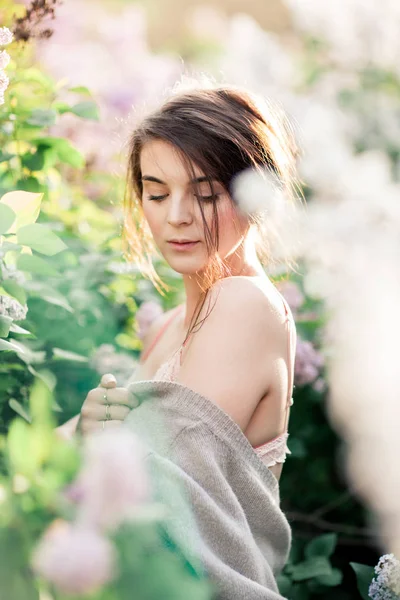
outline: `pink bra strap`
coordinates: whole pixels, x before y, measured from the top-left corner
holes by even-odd
[[[141,357],[140,362],[142,363],[150,354],[169,325],[180,311],[183,306],[179,305],[176,309],[170,316],[160,329],[154,339],[145,353]]]
[[[288,389],[288,393],[286,405],[285,426],[285,432],[287,431],[288,425],[289,413],[289,409],[292,403],[293,383],[293,377],[294,375],[292,367],[292,329],[291,325],[292,321],[290,314],[290,310],[288,306],[287,302],[283,296],[282,297],[286,314],[286,322],[288,325],[288,334],[287,338],[288,342],[288,350],[287,354],[288,358],[289,376]]]

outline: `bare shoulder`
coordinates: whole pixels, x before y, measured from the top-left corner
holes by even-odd
[[[256,278],[234,277],[221,279],[210,288],[209,301],[200,317],[206,317],[192,338],[185,353],[177,381],[211,399],[234,419],[243,431],[248,425],[252,415],[259,402],[269,391],[274,375],[276,361],[282,357],[284,350],[283,323],[283,306],[279,311],[270,295],[267,281],[265,285]]]
[[[269,280],[258,277],[245,277],[237,276],[222,279],[216,282],[210,290],[210,304],[215,312],[214,322],[217,323],[223,314],[225,322],[226,319],[235,323],[240,319],[246,321],[247,327],[253,325],[257,327],[264,325],[270,328],[274,323],[278,326],[282,323],[283,309],[283,304],[280,300],[279,293]]]

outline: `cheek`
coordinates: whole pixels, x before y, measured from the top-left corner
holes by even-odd
[[[223,239],[229,240],[238,239],[242,235],[243,225],[240,220],[234,206],[228,201],[221,205],[219,212],[220,234]]]
[[[142,204],[143,214],[146,221],[154,238],[157,239],[161,232],[163,221],[160,210],[153,210],[158,208],[160,208],[156,206],[154,207],[149,203],[146,202]]]

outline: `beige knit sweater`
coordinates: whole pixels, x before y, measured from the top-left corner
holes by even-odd
[[[218,600],[282,600],[274,578],[282,570],[288,555],[291,537],[289,524],[279,506],[279,490],[277,480],[259,458],[237,424],[213,402],[181,384],[163,381],[138,381],[127,386],[140,405],[132,410],[125,423],[140,437],[147,447],[147,458],[156,497],[169,507],[168,532],[189,556],[199,557],[211,581],[215,584]]]

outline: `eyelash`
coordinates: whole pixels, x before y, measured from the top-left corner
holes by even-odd
[[[218,200],[221,194],[217,194],[206,196],[198,196],[196,195],[197,198],[199,198],[205,202],[211,202],[214,200]],[[161,201],[167,197],[167,195],[156,196],[150,195],[149,195],[148,199],[154,201]]]

